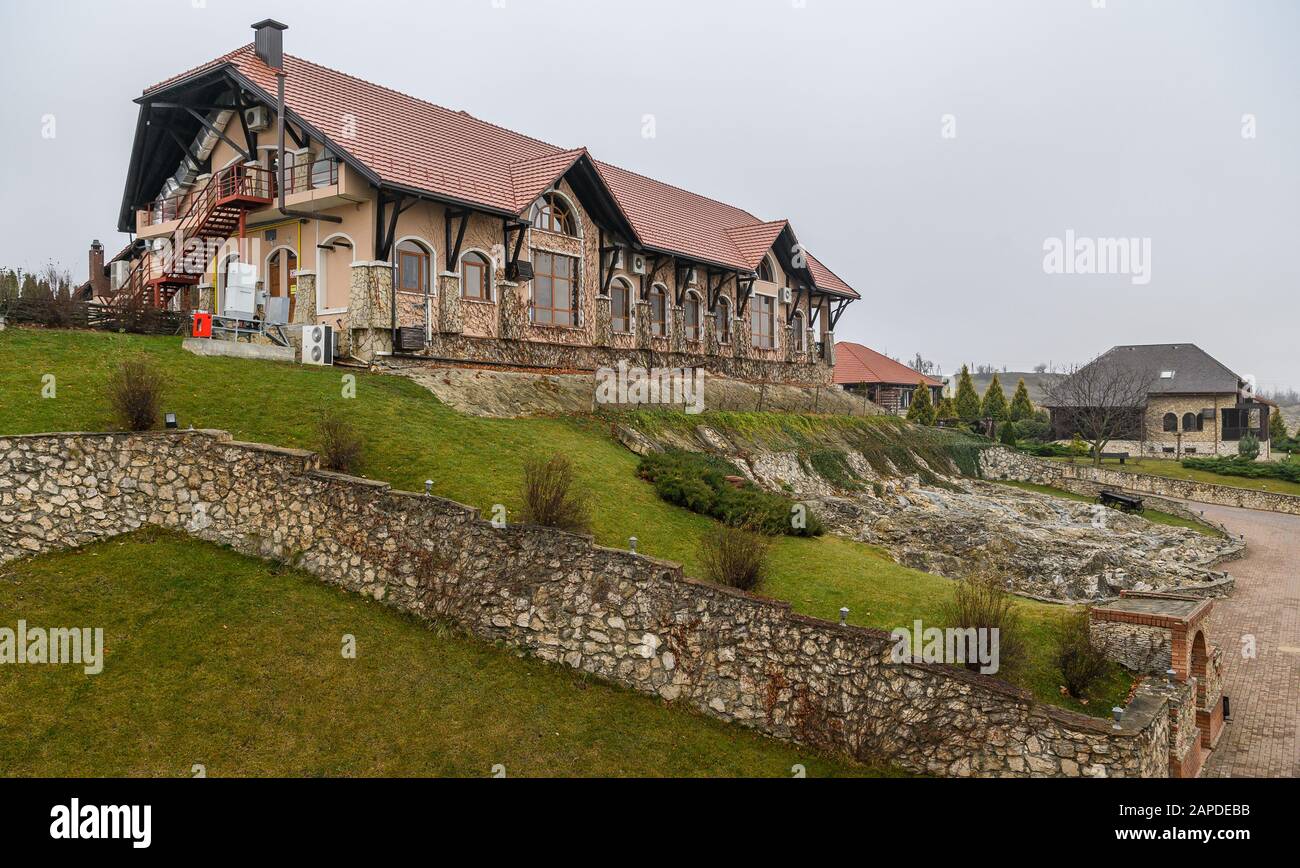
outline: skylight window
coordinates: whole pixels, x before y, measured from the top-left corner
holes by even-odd
[[[1176,372],[1172,370],[1165,370],[1160,373],[1161,379],[1173,379]]]

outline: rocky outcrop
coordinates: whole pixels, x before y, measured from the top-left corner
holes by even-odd
[[[1172,591],[1203,596],[1221,596],[1231,591],[1232,579],[1213,567],[1240,554],[1245,544],[1225,536],[1209,536],[1190,529],[1157,524],[1096,505],[963,476],[955,462],[939,453],[894,455],[910,467],[909,474],[880,455],[869,457],[848,447],[832,453],[841,471],[830,477],[806,451],[729,448],[726,436],[702,424],[696,430],[698,443],[684,443],[679,437],[671,444],[722,454],[759,486],[788,493],[816,510],[834,534],[883,547],[905,566],[959,580],[988,569],[1004,577],[1008,588],[1022,595],[1052,601],[1094,601],[1116,597],[1121,591]],[[1000,478],[1015,454],[1000,448],[981,452],[981,467]]]
[[[1240,541],[1201,534],[1189,529],[1166,526],[1090,504],[978,480],[946,479],[944,487],[925,485],[913,478],[890,481],[879,496],[864,491],[850,497],[821,498],[817,503],[821,517],[835,533],[886,548],[904,565],[953,578],[965,578],[988,566],[1004,577],[1010,588],[1024,595],[1055,601],[1091,601],[1116,597],[1122,591],[1170,590],[1216,596],[1230,591],[1231,580],[1211,567],[1240,550]]]

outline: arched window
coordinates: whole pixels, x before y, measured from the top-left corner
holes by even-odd
[[[632,329],[631,308],[631,299],[632,295],[629,284],[622,280],[614,280],[611,286],[611,322],[612,330],[617,333],[630,333]]]
[[[725,344],[730,342],[732,314],[730,300],[724,296],[719,298],[715,314],[715,332],[719,343]]]
[[[700,322],[701,312],[701,306],[699,296],[693,292],[688,292],[684,306],[684,318],[685,338],[689,341],[699,341],[701,336]]]
[[[546,231],[575,237],[577,233],[575,217],[567,202],[561,197],[555,194],[546,194],[534,207],[532,220],[534,227]]]
[[[775,282],[775,274],[770,257],[764,257],[758,267],[758,279],[767,282]]]
[[[398,287],[401,291],[417,293],[427,292],[430,286],[432,257],[428,248],[418,242],[411,240],[404,240],[397,246]]]
[[[1183,415],[1183,430],[1191,432],[1203,430],[1203,425],[1201,419],[1201,414],[1189,412]]]
[[[491,281],[492,265],[490,260],[481,253],[475,251],[464,254],[461,261],[461,272],[462,296],[466,298],[487,301],[492,301]]]
[[[667,326],[667,307],[666,294],[663,288],[655,285],[651,290],[649,298],[650,318],[650,330],[652,335],[666,337],[668,333]]]
[[[806,352],[806,330],[804,324],[804,316],[802,311],[795,311],[792,318],[793,338],[793,345],[796,351],[801,352]]]
[[[1163,430],[1166,432],[1177,432],[1178,428],[1178,417],[1172,412],[1164,415],[1163,420]]]

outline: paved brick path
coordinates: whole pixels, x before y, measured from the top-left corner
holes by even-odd
[[[1225,692],[1231,699],[1232,720],[1201,774],[1206,777],[1300,777],[1300,516],[1219,506],[1188,503],[1234,532],[1246,534],[1248,547],[1245,559],[1222,567],[1236,578],[1236,590],[1230,598],[1216,601],[1210,638],[1224,650]],[[1243,659],[1242,636],[1253,633],[1257,644],[1257,658]]]

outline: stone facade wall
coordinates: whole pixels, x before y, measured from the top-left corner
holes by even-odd
[[[608,317],[609,297],[601,295],[600,231],[566,180],[554,190],[570,204],[578,224],[576,237],[529,227],[520,249],[520,260],[531,261],[538,250],[574,258],[577,264],[578,296],[576,325],[537,324],[530,319],[532,285],[508,282],[502,220],[479,213],[469,215],[460,254],[479,253],[492,261],[490,299],[481,302],[460,297],[460,262],[447,262],[446,219],[441,209],[421,203],[399,218],[397,236],[413,240],[431,252],[437,277],[431,284],[433,316],[426,316],[423,300],[417,297],[397,307],[398,326],[428,326],[433,336],[424,354],[436,359],[482,364],[568,368],[616,365],[620,357],[635,365],[632,357],[591,351],[613,347],[650,351],[667,367],[680,366],[685,358],[705,360],[697,365],[724,376],[796,384],[829,385],[833,378],[833,360],[814,352],[813,340],[834,341],[825,335],[830,303],[820,302],[818,330],[808,329],[808,352],[792,352],[785,327],[792,306],[778,303],[776,328],[783,341],[770,350],[749,347],[749,315],[736,320],[737,339],[723,346],[707,339],[687,341],[683,311],[676,299],[690,292],[703,299],[706,277],[700,270],[693,280],[676,270],[671,259],[660,259],[647,276],[630,272],[630,257],[625,251],[623,266],[613,269],[614,276],[630,289],[630,304],[635,322],[629,336],[611,334]],[[368,304],[356,309],[354,292],[348,311],[350,337],[358,357],[370,361],[388,349],[392,312]],[[668,325],[665,336],[651,335],[645,327],[649,311],[640,301],[654,287],[666,295]],[[735,279],[729,280],[719,293],[729,313],[737,311]],[[806,298],[800,302],[805,324],[810,321],[814,308]],[[574,355],[601,362],[577,364],[567,362]],[[759,287],[766,294],[780,293],[776,283]],[[774,262],[775,280],[786,283],[787,277]],[[452,220],[452,235],[459,233],[459,222]],[[742,320],[744,327],[742,347],[739,333]]]
[[[1090,633],[1094,646],[1104,649],[1107,657],[1133,671],[1162,675],[1172,667],[1172,635],[1168,629],[1141,624],[1093,619],[1090,623]]]
[[[1099,469],[1089,465],[1045,460],[1000,447],[981,451],[981,471],[987,478],[1017,480],[1074,490],[1071,483],[1083,483],[1105,488],[1213,504],[1300,515],[1300,497],[1292,495],[1120,471],[1105,467]]]
[[[321,471],[311,453],[235,442],[222,432],[194,431],[152,434],[69,434],[0,438],[0,562],[83,544],[155,523],[253,555],[287,561],[327,581],[424,618],[446,619],[481,637],[773,736],[929,774],[965,776],[1165,776],[1169,766],[1169,704],[1153,688],[1135,698],[1121,726],[1043,705],[1002,682],[949,667],[888,662],[893,642],[884,631],[840,625],[794,614],[787,605],[689,579],[680,566],[594,545],[590,539],[532,526],[494,527],[470,507],[433,497],[393,491],[387,485]]]

